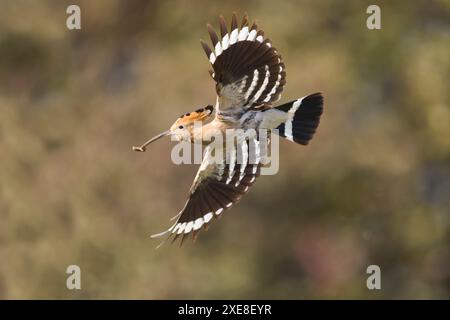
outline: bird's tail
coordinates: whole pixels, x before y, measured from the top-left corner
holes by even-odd
[[[307,145],[312,138],[319,124],[323,109],[323,97],[321,93],[315,93],[279,106],[275,108],[287,113],[287,120],[276,128],[279,135],[297,143],[304,145]]]

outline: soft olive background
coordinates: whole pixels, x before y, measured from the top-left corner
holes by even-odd
[[[59,298],[67,299],[128,298],[162,299],[171,298],[368,298],[450,298],[450,1],[375,1],[382,9],[382,30],[372,32],[366,28],[366,7],[374,1],[99,1],[48,1],[2,0],[0,10],[0,299]],[[133,153],[130,147],[168,128],[178,115],[215,102],[214,85],[207,72],[209,65],[198,39],[209,39],[204,24],[218,25],[217,16],[222,13],[229,23],[233,11],[256,20],[283,56],[287,69],[287,82],[281,102],[319,91],[325,93],[325,112],[317,134],[308,148],[282,141],[279,175],[261,177],[246,197],[193,243],[154,250],[158,242],[148,236],[171,226],[168,220],[181,209],[197,168],[193,165],[177,166],[170,162],[171,140],[159,141],[146,154]],[[66,27],[66,6],[74,2],[82,6],[82,31],[69,31]],[[72,263],[82,267],[82,291],[67,291],[65,270]],[[366,268],[375,263],[382,269],[382,291],[369,291],[366,287]]]

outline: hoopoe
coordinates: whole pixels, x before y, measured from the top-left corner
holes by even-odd
[[[239,29],[236,14],[233,14],[230,33],[223,17],[219,16],[221,40],[211,26],[206,24],[213,46],[213,50],[202,40],[201,44],[212,66],[210,74],[216,84],[217,99],[215,107],[210,105],[192,112],[185,114],[176,120],[170,129],[149,140],[139,147],[132,147],[136,151],[145,152],[147,145],[165,136],[173,136],[177,141],[186,138],[192,142],[200,140],[204,143],[209,140],[212,131],[224,132],[229,129],[263,129],[276,131],[279,136],[302,145],[307,145],[312,138],[318,126],[323,110],[323,98],[320,92],[274,107],[273,104],[279,100],[286,81],[285,66],[278,51],[273,47],[272,43],[254,23],[250,26],[246,14]],[[174,236],[173,241],[181,235],[181,244],[187,235],[193,234],[194,239],[202,228],[207,228],[213,219],[221,215],[223,211],[235,204],[248,190],[259,175],[262,164],[261,157],[257,155],[255,163],[250,163],[248,155],[250,139],[245,139],[238,144],[242,152],[241,162],[236,155],[236,149],[229,150],[223,145],[223,162],[214,161],[211,148],[212,143],[207,144],[205,155],[189,192],[189,196],[182,210],[174,218],[175,222],[167,231],[151,236],[158,237],[165,235]],[[193,124],[197,121],[206,122],[211,119],[199,129]],[[251,138],[258,143],[258,136]]]

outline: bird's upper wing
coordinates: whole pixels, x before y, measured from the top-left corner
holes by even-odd
[[[236,15],[233,14],[230,33],[228,32],[226,24],[222,16],[219,18],[220,24],[221,41],[211,26],[207,26],[213,46],[213,50],[202,41],[203,48],[213,68],[210,72],[216,83],[216,89],[218,96],[218,104],[217,111],[219,116],[231,116],[244,113],[246,109],[263,105],[267,106],[279,100],[286,80],[285,68],[280,55],[269,39],[265,39],[263,31],[257,29],[256,22],[249,28],[247,16],[245,16],[240,29],[238,28]]]
[[[188,198],[185,205],[178,215],[173,218],[177,219],[170,229],[151,237],[157,237],[165,235],[174,236],[173,240],[180,236],[182,237],[181,243],[188,234],[192,233],[194,238],[202,228],[207,228],[213,218],[218,217],[225,210],[237,202],[246,193],[260,173],[262,153],[264,148],[260,143],[256,137],[250,137],[238,143],[236,148],[227,152],[221,148],[222,153],[218,152],[220,150],[214,150],[212,144],[206,147],[205,155],[190,190]],[[222,154],[222,161],[216,161],[214,154]]]

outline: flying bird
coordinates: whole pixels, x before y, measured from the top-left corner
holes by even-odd
[[[210,105],[185,114],[178,118],[169,129],[149,140],[139,147],[133,147],[133,150],[143,152],[149,144],[165,136],[170,136],[179,141],[186,139],[193,143],[199,140],[206,146],[205,155],[189,192],[188,198],[182,210],[174,217],[175,223],[167,230],[151,237],[158,237],[166,235],[174,240],[181,236],[181,244],[187,235],[192,234],[195,239],[199,231],[208,227],[211,222],[239,200],[254,183],[256,178],[260,175],[262,163],[262,155],[258,153],[258,142],[262,139],[258,135],[243,139],[236,144],[236,148],[230,148],[224,145],[214,148],[221,148],[223,161],[216,161],[212,149],[211,136],[218,131],[223,133],[227,130],[248,129],[273,131],[286,139],[302,145],[307,145],[312,138],[318,126],[323,110],[323,98],[321,93],[315,93],[278,106],[272,105],[279,100],[286,81],[285,65],[278,51],[254,22],[250,27],[246,14],[239,28],[236,15],[233,13],[230,31],[222,15],[219,18],[221,39],[208,23],[207,29],[212,42],[212,48],[201,40],[201,44],[212,67],[210,74],[215,83],[217,98],[215,106]],[[250,161],[250,142],[256,145],[256,156]],[[200,121],[202,125],[200,129],[193,124]],[[237,148],[241,156],[237,157]]]

